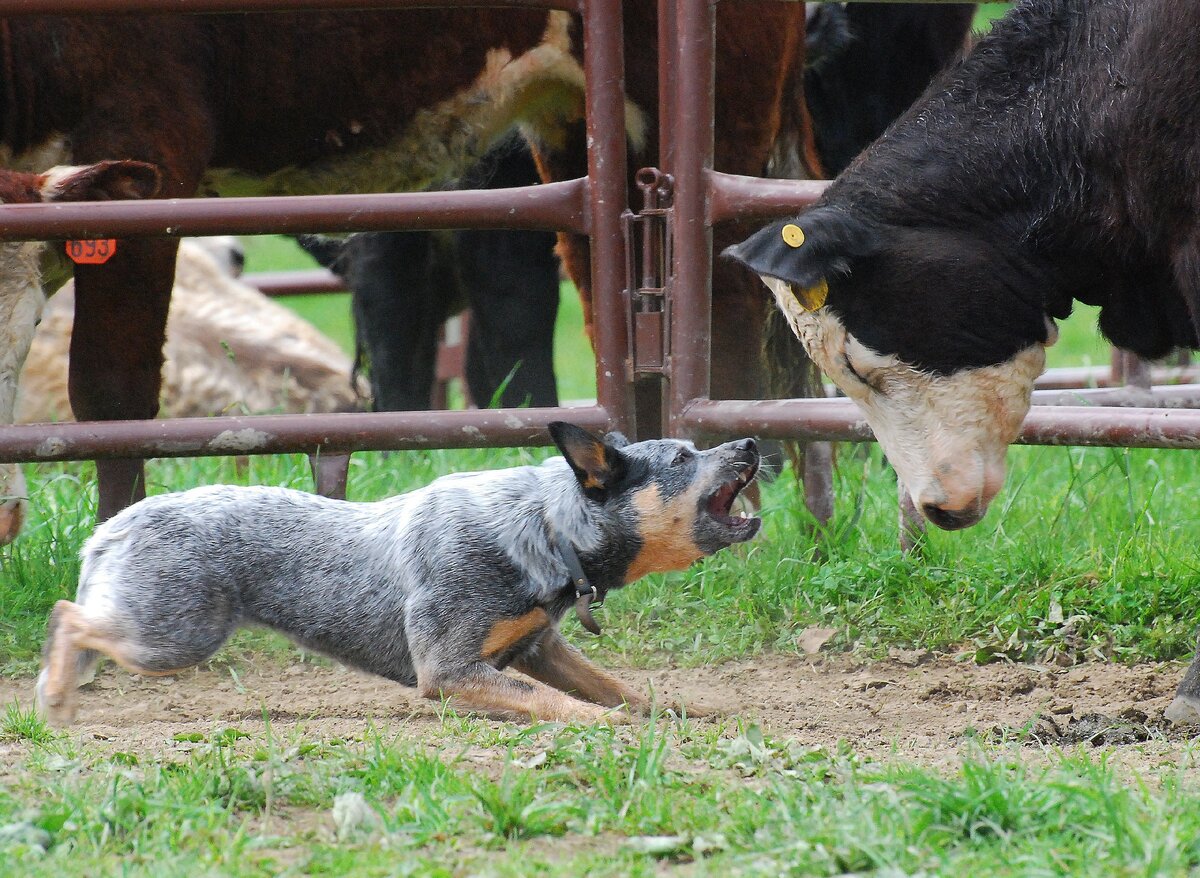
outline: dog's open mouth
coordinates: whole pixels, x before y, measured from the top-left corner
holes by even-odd
[[[745,465],[734,478],[719,487],[707,497],[704,508],[707,514],[719,524],[731,532],[730,536],[736,541],[748,539],[756,533],[761,522],[758,518],[733,513],[733,506],[740,494],[753,480],[758,470],[758,463]]]

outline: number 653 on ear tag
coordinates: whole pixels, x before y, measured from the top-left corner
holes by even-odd
[[[67,240],[65,247],[68,256],[75,264],[104,264],[115,254],[118,242],[114,239],[99,239],[97,240]]]

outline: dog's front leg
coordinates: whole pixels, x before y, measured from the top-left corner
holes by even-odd
[[[558,631],[550,629],[535,648],[513,661],[513,668],[556,689],[574,694],[585,700],[609,707],[627,706],[633,713],[649,713],[649,703],[647,699],[589,661],[576,649],[566,642]]]
[[[650,710],[649,700],[616,678],[594,665],[566,641],[556,629],[546,633],[537,648],[514,660],[513,667],[533,678],[563,691],[573,693],[586,700],[610,707],[625,706],[631,713],[648,714]],[[718,712],[710,708],[690,704],[686,705],[666,703],[660,706],[695,717],[708,716]]]
[[[522,714],[540,720],[564,722],[576,721],[590,723],[603,719],[608,712],[604,708],[577,699],[544,685],[511,678],[481,660],[456,669],[417,667],[419,691],[424,698],[437,699],[448,696],[470,707],[484,711]]]

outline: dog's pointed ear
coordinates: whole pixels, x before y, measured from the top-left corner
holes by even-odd
[[[831,207],[819,207],[791,220],[779,221],[767,226],[740,243],[727,248],[722,255],[741,263],[765,279],[776,278],[787,282],[796,290],[803,291],[827,286],[830,279],[850,272],[854,260],[878,252],[879,238],[875,230],[863,220]]]
[[[601,440],[578,426],[564,422],[552,422],[548,426],[551,437],[576,476],[586,495],[597,500],[625,475],[627,468],[627,461],[616,445],[607,440]]]

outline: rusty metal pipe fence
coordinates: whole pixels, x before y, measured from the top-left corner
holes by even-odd
[[[0,462],[304,452],[334,455],[360,450],[539,445],[546,443],[545,424],[567,418],[591,429],[631,429],[635,419],[631,396],[625,242],[620,218],[627,200],[621,0],[153,0],[0,0],[0,15],[165,12],[183,13],[426,7],[505,6],[573,10],[583,17],[588,177],[520,189],[341,196],[306,196],[0,206],[0,240],[247,234],[479,227],[565,230],[587,235],[591,241],[597,383],[597,405],[569,408],[235,417],[0,426]],[[872,440],[862,415],[845,400],[717,401],[709,399],[713,224],[734,218],[769,218],[795,211],[819,197],[825,183],[756,179],[713,171],[715,0],[659,0],[660,166],[674,179],[669,272],[665,285],[671,317],[665,367],[667,426],[673,435],[714,436],[751,433],[769,437],[811,440]],[[1033,444],[1200,448],[1200,411],[1159,408],[1057,408],[1035,407],[1025,422],[1020,441]],[[288,287],[294,278],[277,276],[259,281],[269,291]],[[328,290],[328,274],[312,271],[304,282]]]

